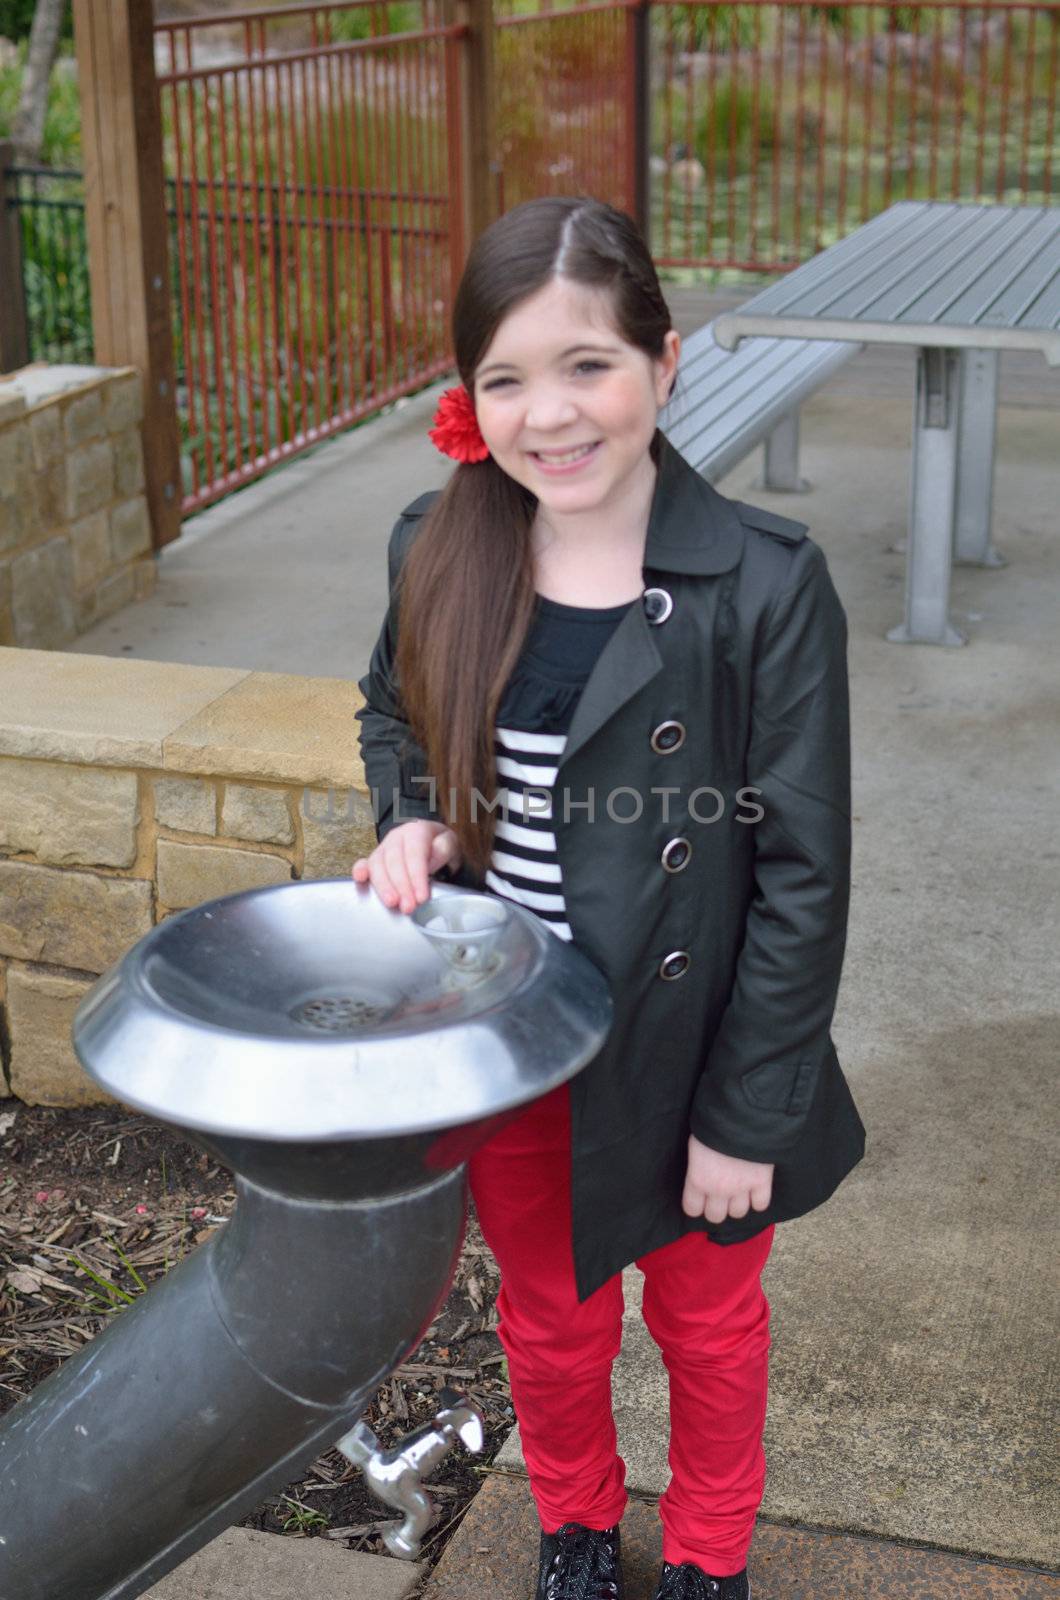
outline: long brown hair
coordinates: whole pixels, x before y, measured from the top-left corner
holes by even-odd
[[[457,834],[466,864],[480,876],[488,865],[494,830],[494,811],[480,805],[473,816],[472,795],[494,796],[494,721],[503,691],[525,640],[536,599],[530,538],[538,498],[489,459],[457,466],[428,513],[404,565],[399,593],[397,671],[408,719],[436,781],[440,812]],[[671,319],[648,249],[633,219],[621,211],[589,197],[541,197],[513,207],[480,235],[470,251],[455,298],[452,321],[453,344],[460,378],[473,398],[475,372],[504,317],[557,276],[610,291],[615,326],[624,339],[654,358],[662,357]]]

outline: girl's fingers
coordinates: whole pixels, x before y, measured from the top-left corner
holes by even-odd
[[[459,864],[461,854],[456,834],[449,830],[435,835],[431,842],[428,870],[432,873],[438,871],[442,866]]]
[[[385,859],[385,867],[388,887],[395,898],[386,900],[391,907],[397,906],[403,911],[413,910],[414,900],[412,887],[409,877],[403,842],[398,835],[391,835],[392,843]]]
[[[750,1204],[757,1212],[767,1209],[770,1203],[772,1190],[772,1177],[770,1174],[760,1182],[752,1186],[750,1190]]]
[[[427,862],[431,844],[430,840],[424,840],[420,833],[406,837],[402,842],[404,847],[404,863],[407,881],[413,900],[413,905],[406,905],[406,896],[402,896],[402,910],[412,910],[427,899],[429,894]]]
[[[729,1201],[727,1215],[739,1219],[747,1215],[749,1208],[749,1198],[746,1192],[732,1197]]]
[[[383,904],[392,909],[398,904],[399,892],[391,878],[387,858],[388,853],[381,846],[369,859],[371,883]]]
[[[455,834],[448,830],[426,831],[421,824],[393,830],[368,858],[360,858],[354,863],[351,875],[358,884],[370,881],[383,903],[390,909],[398,908],[404,913],[412,912],[430,896],[430,873],[449,863],[460,863],[461,854]]]

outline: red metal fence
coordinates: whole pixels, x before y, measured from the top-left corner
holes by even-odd
[[[903,6],[884,0],[743,0],[739,5],[652,0],[652,148],[655,173],[650,231],[654,257],[660,266],[727,267],[769,272],[791,268],[899,199],[957,199],[1042,204],[1052,197],[1060,8],[1055,4],[975,4],[970,0],[930,0]]]
[[[184,508],[194,510],[447,370],[450,288],[463,260],[453,43],[463,30],[437,21],[431,0],[416,0],[417,27],[388,34],[386,7],[366,0],[304,6],[157,25],[166,171],[176,195],[171,233],[178,330],[177,367],[185,469]]]
[[[448,328],[452,294],[464,257],[461,137],[467,112],[460,54],[468,29],[450,20],[449,0],[325,0],[157,26],[167,174],[177,200],[171,209],[186,510],[198,508],[451,368]],[[1060,3],[857,0],[596,0],[524,10],[534,0],[497,0],[494,40],[498,186],[502,209],[541,193],[592,193],[640,216],[660,267],[785,271],[899,198],[989,199],[1038,204],[1052,200]]]
[[[638,140],[639,69],[643,46],[640,28],[647,15],[644,0],[594,0],[587,4],[574,4],[532,12],[496,10],[496,95],[501,210],[538,195],[583,192],[635,213],[643,139]]]

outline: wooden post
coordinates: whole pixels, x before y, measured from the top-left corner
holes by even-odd
[[[494,66],[494,42],[495,26],[492,0],[453,0],[448,9],[453,22],[464,25],[469,30],[459,42],[460,71],[458,75],[459,108],[460,180],[465,254],[475,239],[499,214],[499,164],[496,129],[496,104]]]
[[[0,373],[12,372],[29,362],[29,349],[23,276],[21,226],[18,210],[9,204],[15,185],[7,179],[7,168],[16,164],[14,143],[9,140],[0,140]]]
[[[154,65],[153,0],[72,0],[82,115],[82,142],[95,360],[102,365],[132,365],[143,374],[144,398],[143,437],[147,496],[155,549],[173,540],[180,532],[181,481],[162,155],[161,117]]]
[[[650,10],[647,0],[641,1],[627,12],[629,85],[633,114],[627,136],[627,147],[630,169],[627,180],[629,208],[650,250],[650,113],[651,93],[649,49],[650,45]]]

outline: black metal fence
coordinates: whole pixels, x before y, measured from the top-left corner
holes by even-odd
[[[83,363],[93,360],[93,344],[83,181],[80,171],[9,164],[0,175],[0,202],[5,214],[0,223],[4,246],[0,262],[0,293],[6,303],[5,316],[11,348],[18,349],[19,321],[26,360]]]

